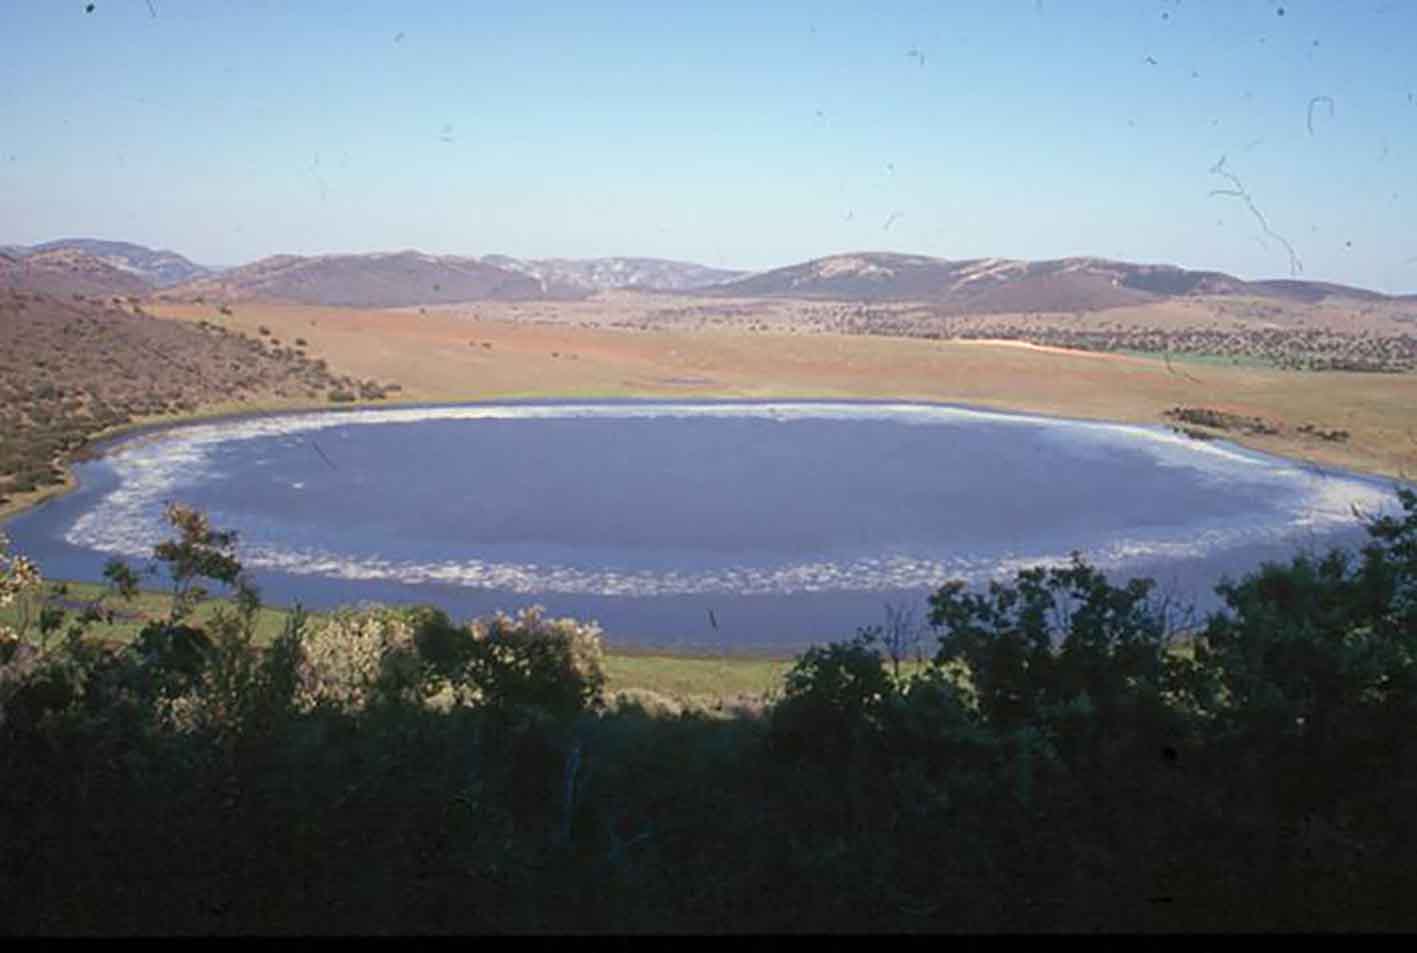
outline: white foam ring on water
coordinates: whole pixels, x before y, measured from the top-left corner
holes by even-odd
[[[166,533],[160,517],[163,501],[180,498],[180,489],[213,478],[212,449],[217,445],[263,437],[297,436],[336,427],[448,420],[683,418],[751,418],[775,420],[874,420],[916,425],[977,421],[1000,425],[1047,426],[1051,433],[1103,444],[1120,436],[1149,453],[1159,466],[1193,468],[1213,478],[1242,477],[1292,485],[1301,491],[1290,520],[1266,526],[1236,526],[1189,532],[1184,539],[1119,539],[1084,554],[1098,568],[1114,570],[1134,561],[1194,558],[1244,543],[1301,541],[1317,533],[1356,523],[1355,510],[1380,512],[1391,496],[1379,487],[1349,477],[1318,474],[1303,466],[1148,427],[1051,419],[941,406],[906,404],[719,404],[491,406],[487,405],[313,413],[188,426],[124,443],[107,458],[118,485],[75,521],[63,538],[72,545],[112,554],[144,558]],[[1026,566],[1061,564],[1069,554],[1052,552],[930,559],[894,554],[848,561],[821,561],[766,568],[741,566],[699,571],[623,571],[462,559],[432,562],[397,561],[324,549],[275,546],[247,541],[239,552],[247,567],[343,579],[442,584],[532,594],[651,596],[699,594],[783,594],[846,591],[891,591],[934,588],[954,578],[972,582],[1009,575]]]

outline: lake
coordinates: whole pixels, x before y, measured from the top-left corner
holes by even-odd
[[[927,593],[952,578],[978,583],[1078,551],[1118,580],[1136,574],[1152,576],[1170,596],[1210,609],[1214,582],[1307,547],[1358,543],[1365,537],[1353,511],[1395,508],[1391,484],[1269,457],[1220,442],[1200,442],[1159,428],[1072,421],[906,402],[619,402],[486,404],[290,414],[188,425],[119,441],[102,458],[77,465],[80,489],[13,519],[5,528],[16,549],[33,557],[48,577],[96,579],[112,554],[142,562],[168,533],[160,517],[165,500],[194,504],[240,535],[240,556],[268,601],[322,608],[362,601],[437,603],[459,617],[532,605],[601,622],[610,644],[724,651],[784,651],[850,635],[860,626],[883,621],[885,604],[912,608],[923,619]]]

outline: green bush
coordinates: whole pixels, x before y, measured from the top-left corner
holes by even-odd
[[[783,753],[818,755],[830,759],[860,745],[876,741],[883,727],[883,716],[897,689],[872,638],[860,635],[854,640],[812,648],[800,656],[785,678],[783,698],[773,707],[771,719],[773,741]]]
[[[546,619],[542,607],[531,607],[512,617],[503,613],[471,623],[470,629],[474,647],[467,672],[470,681],[480,693],[482,703],[501,712],[522,707],[536,707],[558,716],[567,716],[600,706],[605,679],[602,634],[597,625],[568,618]]]
[[[160,692],[171,694],[189,689],[200,678],[211,656],[214,647],[212,641],[205,632],[192,626],[166,622],[151,622],[141,630],[132,648],[144,667],[161,680]]]

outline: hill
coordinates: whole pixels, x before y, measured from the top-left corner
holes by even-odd
[[[556,293],[588,294],[603,290],[630,289],[661,291],[691,291],[743,277],[746,272],[714,268],[697,264],[653,258],[617,257],[586,259],[520,259],[499,255],[487,255],[479,259],[484,263],[537,278],[549,296],[560,296]]]
[[[384,308],[494,301],[577,300],[615,289],[738,298],[927,303],[937,315],[972,315],[1093,312],[1178,298],[1247,297],[1287,305],[1415,301],[1417,296],[1393,298],[1374,291],[1328,282],[1293,279],[1245,280],[1220,272],[1083,257],[1038,261],[997,258],[953,260],[897,253],[860,252],[835,255],[754,273],[648,257],[526,259],[494,254],[481,256],[434,255],[413,251],[305,256],[277,255],[225,271],[205,268],[172,251],[156,251],[137,244],[80,238],[51,241],[32,246],[0,246],[0,286],[58,295],[145,296],[156,291],[168,300],[263,301],[346,307]]]
[[[138,420],[158,420],[166,415],[187,414],[208,407],[291,400],[379,395],[378,386],[334,376],[322,361],[309,358],[302,348],[284,346],[277,340],[248,337],[215,325],[170,321],[92,301],[0,290],[0,499],[63,481],[56,465],[63,454],[76,450],[97,432]]]
[[[73,248],[58,248],[39,252],[30,250],[25,254],[0,253],[0,288],[46,295],[95,297],[100,298],[146,296],[154,287],[141,276],[116,266],[98,257]]]
[[[253,299],[351,307],[394,307],[487,300],[518,300],[545,297],[544,289],[536,278],[465,257],[429,255],[413,251],[391,253],[308,256],[279,255],[166,289],[165,296],[175,299],[205,297],[229,301]]]
[[[1089,311],[1128,306],[1171,297],[1243,295],[1312,303],[1334,297],[1361,301],[1388,300],[1378,293],[1330,283],[1293,280],[1247,281],[1218,272],[1189,270],[1170,265],[1139,264],[1084,257],[1035,262],[996,258],[953,260],[889,253],[865,252],[832,256],[759,273],[700,289],[698,293],[737,297],[777,297],[858,301],[924,300],[944,310],[960,314]]]
[[[155,250],[138,244],[85,238],[67,238],[43,243],[30,247],[30,254],[57,251],[76,251],[99,259],[111,266],[134,275],[156,288],[164,288],[213,273],[214,269],[198,265],[178,253],[167,250]]]

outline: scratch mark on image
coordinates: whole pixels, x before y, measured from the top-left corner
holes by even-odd
[[[337,468],[315,440],[310,439],[308,441],[317,454],[321,457],[332,470],[336,470]]]
[[[318,183],[320,190],[321,201],[324,202],[327,197],[327,183],[321,175],[319,171],[320,163],[320,157],[318,152],[314,156],[312,167],[312,174]]]
[[[1296,276],[1303,271],[1302,263],[1290,242],[1272,229],[1263,213],[1258,209],[1248,191],[1240,179],[1226,168],[1226,156],[1222,155],[1215,165],[1209,170],[1212,175],[1219,175],[1232,184],[1233,188],[1211,190],[1209,196],[1223,196],[1237,198],[1243,201],[1266,235],[1274,239],[1284,246],[1289,256],[1291,276]]]
[[[1310,137],[1314,134],[1313,120],[1315,107],[1320,104],[1326,104],[1327,106],[1330,119],[1334,118],[1335,108],[1335,102],[1330,96],[1315,96],[1308,101],[1306,123]]]
[[[1185,371],[1178,372],[1173,366],[1169,349],[1169,346],[1163,353],[1166,368],[1168,372],[1175,376],[1182,377],[1192,382],[1199,383],[1203,383],[1197,378]]]

